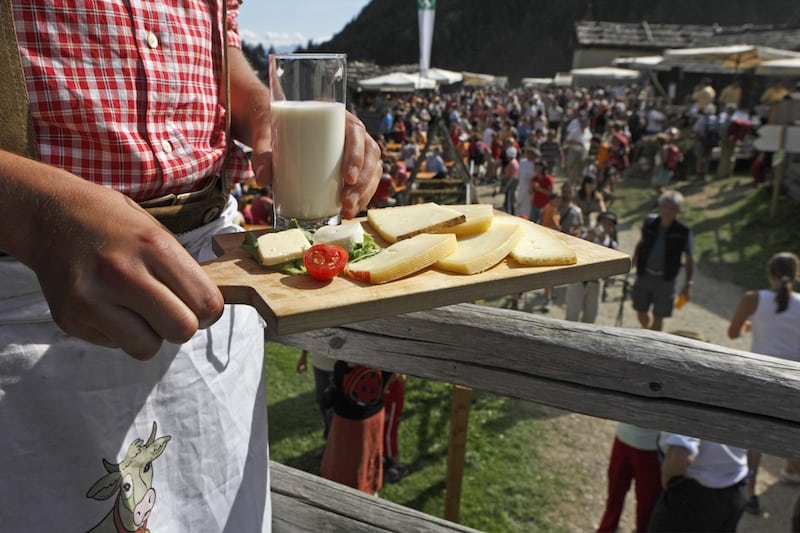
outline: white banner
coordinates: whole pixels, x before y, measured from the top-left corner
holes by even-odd
[[[421,76],[426,76],[430,68],[430,58],[433,34],[436,4],[436,0],[417,0],[418,8],[418,15],[420,54],[419,64]]]

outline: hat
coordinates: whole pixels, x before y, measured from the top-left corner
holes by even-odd
[[[509,147],[505,152],[507,157],[511,159],[516,158],[517,156],[517,151],[515,147]]]
[[[598,214],[596,219],[598,223],[602,220],[609,220],[612,224],[616,225],[618,220],[616,215],[612,212],[606,211],[607,212],[602,212]]]

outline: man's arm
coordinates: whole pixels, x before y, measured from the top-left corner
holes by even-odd
[[[665,488],[671,479],[678,476],[686,476],[687,470],[693,459],[690,450],[684,447],[671,445],[668,448],[661,466],[661,478],[662,486]]]
[[[701,442],[699,438],[672,433],[662,432],[659,436],[659,449],[665,450],[665,456],[662,462],[661,473],[662,486],[666,487],[670,480],[677,476],[687,476],[687,470],[699,452]]]
[[[197,329],[212,324],[222,311],[223,301],[221,293],[169,231],[131,200],[117,191],[91,183],[66,171],[0,150],[0,227],[15,229],[0,233],[0,249],[17,258],[36,273],[55,322],[68,334],[99,345],[121,348],[136,359],[147,359],[156,353],[164,340],[180,343],[189,339]]]
[[[692,255],[687,254],[685,260],[684,264],[685,270],[685,283],[682,292],[686,294],[690,299],[691,295],[691,291],[693,283],[694,271],[694,260]]]
[[[758,306],[759,298],[757,291],[747,291],[742,297],[736,309],[729,325],[728,332],[729,338],[734,339],[738,338],[742,332],[749,330],[749,317],[754,314]]]
[[[272,144],[271,140],[269,91],[256,75],[239,48],[229,47],[231,116],[233,136],[253,149],[251,162],[258,182],[267,186],[272,180],[271,170]],[[376,142],[369,136],[363,123],[348,111],[346,119],[345,143],[342,167],[343,180],[342,197],[342,209],[344,218],[352,218],[365,208],[374,193],[382,173],[381,152]]]
[[[631,261],[632,267],[635,268],[638,258],[641,246],[643,241],[640,239],[635,246],[632,256]]]

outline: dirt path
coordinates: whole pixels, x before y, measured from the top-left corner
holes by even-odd
[[[603,513],[606,488],[606,469],[616,422],[565,412],[551,411],[554,415],[543,417],[544,423],[553,425],[554,442],[549,442],[542,446],[543,459],[562,479],[576,479],[584,490],[563,495],[560,505],[550,513],[551,524],[562,530],[580,532],[593,531]],[[696,271],[692,300],[665,321],[665,331],[686,330],[699,332],[711,342],[736,349],[749,350],[750,342],[749,335],[733,341],[727,337],[728,322],[743,292],[739,286],[716,280],[703,272],[702,267]],[[762,516],[744,515],[738,527],[739,532],[769,533],[790,531],[791,509],[800,492],[800,485],[789,485],[780,480],[781,458],[764,456],[759,474],[757,491],[764,511]],[[614,326],[620,317],[621,282],[608,288],[606,301],[601,301],[597,325]],[[631,253],[638,239],[641,221],[622,220],[618,227],[620,249]],[[730,194],[737,194],[736,190],[719,191],[712,184],[686,191],[686,201],[694,205],[706,205],[708,199]],[[630,491],[619,531],[635,531],[635,499]],[[520,309],[538,313],[544,299],[542,290],[525,293]],[[565,287],[554,290],[554,304],[547,315],[556,318],[565,318],[564,298]],[[622,308],[621,327],[639,327],[635,314],[628,299]],[[492,197],[490,188],[480,187],[479,194],[480,201],[502,207],[501,196]],[[739,187],[740,194],[747,190]]]

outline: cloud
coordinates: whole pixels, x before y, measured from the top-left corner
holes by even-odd
[[[308,43],[309,38],[298,32],[294,33],[278,33],[272,32],[260,33],[245,29],[240,29],[240,34],[243,41],[252,46],[260,44],[267,50],[271,45],[279,52],[293,51],[299,46],[304,46]],[[311,38],[314,43],[324,42],[330,40],[331,36]]]

